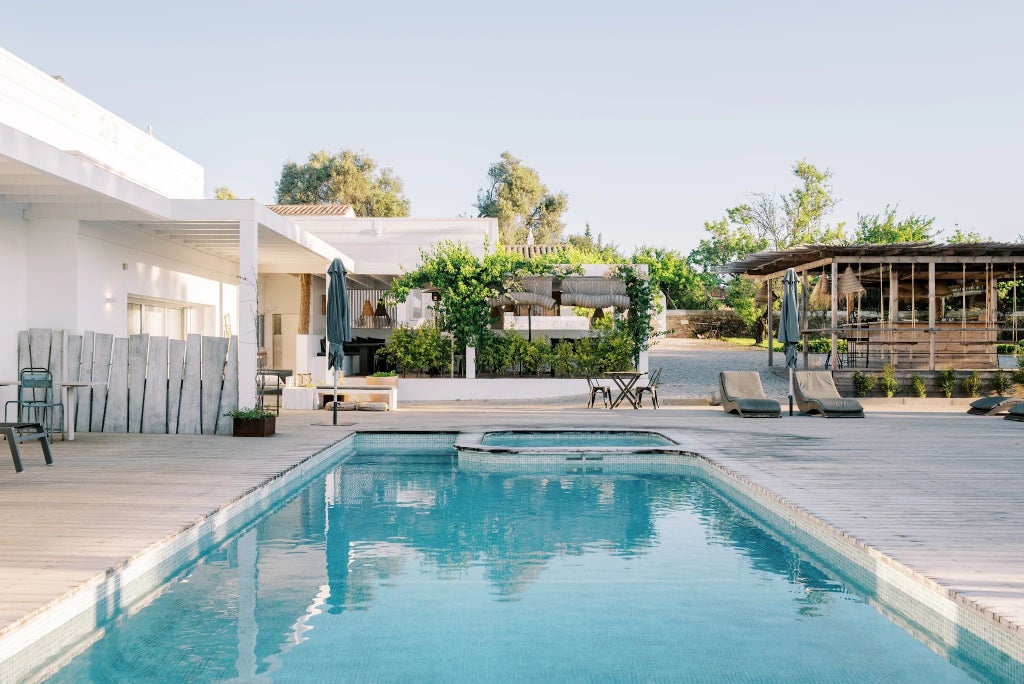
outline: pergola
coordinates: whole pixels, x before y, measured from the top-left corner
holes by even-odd
[[[792,267],[802,279],[801,319],[804,339],[804,363],[807,367],[807,338],[817,334],[831,337],[831,363],[836,367],[840,337],[847,341],[850,365],[891,363],[896,368],[930,370],[948,367],[981,369],[998,367],[997,346],[1000,336],[1017,343],[1024,317],[1019,307],[1024,290],[1018,291],[1018,279],[1024,277],[1024,244],[993,243],[951,244],[921,242],[891,244],[807,245],[789,250],[761,252],[728,264],[721,271],[767,283],[770,336],[772,283]],[[822,303],[819,327],[810,326],[812,299]],[[998,293],[999,282],[1008,284],[1001,300]],[[811,279],[819,282],[811,295]],[[768,364],[772,363],[771,344]]]

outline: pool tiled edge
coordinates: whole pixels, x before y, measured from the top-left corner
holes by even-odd
[[[352,450],[353,434],[348,435],[243,492],[231,501],[200,517],[183,529],[156,542],[144,550],[0,630],[0,681],[23,681],[26,677],[47,676],[73,657],[93,640],[89,638],[99,630],[101,636],[104,623],[120,609],[138,604],[145,605],[147,598],[158,595],[161,587],[178,569],[196,559],[280,503],[289,489],[296,488],[327,463],[335,460],[346,450]],[[40,667],[46,667],[46,672],[40,673]]]

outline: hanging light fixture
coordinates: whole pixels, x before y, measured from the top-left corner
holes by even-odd
[[[854,295],[867,291],[854,273],[851,266],[848,266],[838,280],[837,288],[840,295]]]
[[[373,315],[382,317],[388,315],[383,299],[378,301],[376,308],[373,313]]]
[[[605,314],[603,308],[595,308],[592,318],[593,321],[600,318],[604,318]]]
[[[362,306],[362,316],[374,316],[374,308],[369,299],[366,299]]]

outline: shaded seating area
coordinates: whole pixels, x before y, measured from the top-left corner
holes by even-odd
[[[1007,397],[1000,395],[992,395],[994,396],[983,397],[976,400],[971,403],[967,413],[977,415],[996,415],[1007,411],[1013,407],[1024,403],[1024,398]]]
[[[52,455],[46,431],[41,423],[1,422],[0,427],[0,435],[7,440],[12,456],[16,472],[22,472],[23,470],[18,444],[26,441],[35,440],[40,441],[46,465],[53,465]]]
[[[779,402],[766,397],[759,375],[756,371],[721,371],[719,377],[719,385],[722,407],[728,413],[734,413],[742,417],[762,417],[781,418],[781,407]]]
[[[831,371],[795,371],[794,376],[794,393],[797,404],[801,412],[810,415],[820,415],[827,418],[864,418],[863,406],[855,399],[842,397],[835,386]]]

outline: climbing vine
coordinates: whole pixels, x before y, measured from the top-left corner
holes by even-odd
[[[651,317],[655,307],[654,294],[649,280],[635,265],[620,265],[615,268],[613,273],[623,280],[631,304],[626,316],[616,320],[616,327],[626,332],[631,342],[634,367],[639,365],[639,358],[641,353],[648,350],[654,333]]]

